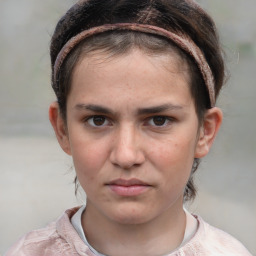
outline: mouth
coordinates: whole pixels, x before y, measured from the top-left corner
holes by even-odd
[[[147,183],[137,179],[131,179],[127,180],[123,179],[116,179],[106,184],[110,189],[112,192],[120,196],[129,197],[133,196],[137,196],[144,193],[152,187],[151,185]]]

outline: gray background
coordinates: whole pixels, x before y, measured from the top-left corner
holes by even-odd
[[[8,247],[24,233],[36,228],[42,227],[60,215],[65,209],[82,203],[82,196],[75,197],[73,184],[74,172],[71,159],[63,153],[57,144],[52,130],[48,121],[47,113],[49,103],[55,99],[50,86],[49,41],[55,24],[64,11],[75,1],[67,0],[0,0],[0,161],[0,254],[5,252]],[[256,0],[201,0],[200,3],[208,10],[215,20],[220,31],[223,47],[227,54],[226,59],[230,74],[230,78],[217,104],[224,110],[224,123],[216,142],[209,155],[203,161],[197,176],[197,182],[199,190],[197,200],[189,206],[190,210],[199,214],[208,222],[230,233],[242,241],[251,252],[256,255],[256,135],[256,17],[255,13],[256,5]]]

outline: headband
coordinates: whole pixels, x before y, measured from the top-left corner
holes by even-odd
[[[73,48],[78,45],[81,41],[90,36],[108,31],[119,30],[126,30],[135,31],[157,35],[159,35],[171,40],[180,48],[192,57],[195,61],[201,73],[206,86],[208,91],[210,102],[211,107],[215,107],[215,99],[214,78],[211,70],[206,60],[204,55],[198,46],[187,36],[185,34],[172,32],[159,27],[154,26],[145,24],[129,23],[119,23],[115,24],[107,24],[89,29],[83,31],[70,39],[64,46],[59,53],[57,57],[54,65],[53,76],[53,82],[56,87],[57,85],[57,90],[59,90],[58,79],[58,75],[61,67],[64,61]]]

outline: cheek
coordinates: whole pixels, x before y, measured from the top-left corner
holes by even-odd
[[[188,164],[193,161],[194,157],[195,145],[194,141],[190,141],[189,139],[175,139],[173,140],[167,140],[161,143],[162,144],[157,143],[152,147],[150,148],[154,148],[149,152],[151,159],[159,164],[166,165],[166,166],[170,165],[171,166],[174,164],[180,165],[184,165]]]
[[[171,189],[177,188],[179,190],[183,188],[186,184],[191,172],[192,166],[194,159],[194,142],[187,140],[180,140],[176,139],[174,140],[170,140],[166,141],[160,145],[155,145],[154,149],[150,151],[149,156],[151,163],[158,171],[163,176],[165,185]],[[172,186],[169,185],[172,184]]]
[[[95,179],[96,178],[98,173],[101,169],[102,167],[105,163],[107,156],[107,149],[108,148],[104,147],[104,143],[98,143],[94,141],[92,144],[91,140],[87,139],[82,139],[78,140],[75,140],[71,141],[71,148],[73,160],[76,172],[78,177],[80,181],[81,184],[85,177],[87,181],[91,181]]]

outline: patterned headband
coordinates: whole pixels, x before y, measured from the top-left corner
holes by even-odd
[[[118,23],[116,24],[107,24],[100,26],[96,27],[83,31],[70,39],[64,46],[59,53],[57,57],[54,65],[53,82],[57,89],[59,89],[58,80],[58,75],[61,67],[64,61],[73,48],[86,38],[96,34],[102,33],[107,31],[120,30],[126,30],[135,31],[152,34],[159,35],[171,40],[179,47],[192,57],[195,61],[201,73],[208,91],[209,95],[210,103],[211,107],[215,107],[215,99],[214,78],[211,70],[206,60],[204,55],[200,49],[189,37],[184,34],[180,33],[176,33],[166,30],[162,28],[150,25],[133,23]]]

